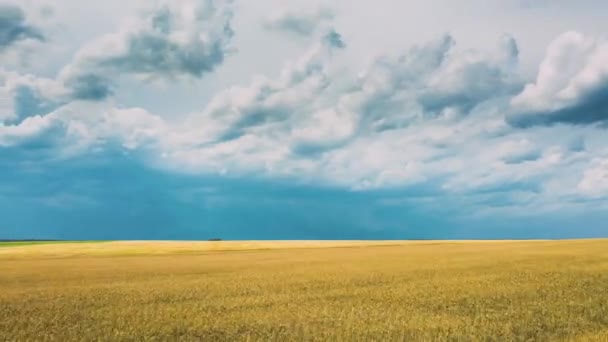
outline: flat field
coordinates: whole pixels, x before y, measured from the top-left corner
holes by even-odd
[[[321,242],[124,242],[60,244],[0,247],[0,340],[21,341],[191,341],[287,341],[312,340],[335,341],[608,341],[608,240],[578,240],[574,241],[529,241]]]

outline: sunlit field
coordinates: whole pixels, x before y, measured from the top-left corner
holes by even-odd
[[[285,341],[297,340],[350,341],[608,341],[608,240],[563,241],[365,242],[138,242],[74,243],[20,246],[0,245],[0,340],[23,341],[43,340],[56,341],[141,341],[201,340],[206,341]]]

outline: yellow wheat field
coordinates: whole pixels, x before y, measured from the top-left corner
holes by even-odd
[[[393,241],[359,242],[123,242],[64,244],[0,247],[0,341],[298,341],[302,340],[341,341],[608,341],[608,240],[580,240],[576,241],[529,241],[397,242]]]

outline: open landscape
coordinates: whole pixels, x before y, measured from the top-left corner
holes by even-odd
[[[6,242],[0,249],[0,340],[35,340],[58,341],[91,340],[113,341],[132,340],[274,341],[297,340],[373,340],[377,341],[430,340],[479,341],[608,341],[608,240],[573,240],[569,241],[476,241],[278,242],[131,242],[62,243],[13,246]]]
[[[465,342],[608,341],[608,0],[378,0],[374,1],[180,0],[0,0],[0,342],[141,341],[442,341]]]

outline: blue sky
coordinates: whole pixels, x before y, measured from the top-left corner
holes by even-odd
[[[604,1],[528,0],[331,1],[205,0],[103,1],[93,5],[77,0],[0,0],[0,238],[121,239],[430,239],[561,238],[608,236],[608,134],[608,6]]]

